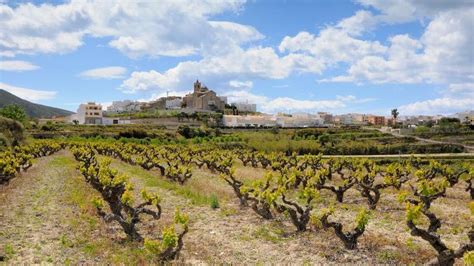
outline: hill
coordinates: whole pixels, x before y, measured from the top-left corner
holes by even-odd
[[[54,116],[67,116],[74,113],[69,111],[61,109],[33,103],[20,98],[4,90],[0,89],[0,108],[1,108],[9,104],[15,104],[22,107],[30,118],[50,118]]]

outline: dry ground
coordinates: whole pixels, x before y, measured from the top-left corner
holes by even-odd
[[[193,177],[183,186],[169,182],[160,176],[157,171],[148,171],[113,159],[112,167],[128,175],[135,186],[137,195],[142,188],[157,192],[162,196],[163,216],[158,222],[145,218],[139,230],[146,237],[156,237],[162,227],[169,224],[177,206],[190,216],[190,231],[185,238],[185,246],[177,263],[211,264],[220,263],[316,264],[339,263],[354,264],[420,264],[427,261],[436,254],[425,242],[410,236],[404,223],[404,208],[395,200],[397,191],[385,191],[377,208],[373,213],[366,232],[361,238],[358,250],[346,251],[333,232],[313,229],[301,234],[296,234],[294,228],[286,217],[279,216],[273,222],[260,219],[251,209],[243,209],[239,207],[230,187],[217,176],[206,170],[195,169]],[[55,155],[37,160],[32,168],[0,189],[0,254],[8,264],[22,263],[26,264],[48,262],[59,264],[75,263],[98,264],[149,264],[154,258],[138,245],[124,241],[125,237],[117,225],[105,223],[97,217],[91,201],[97,194],[83,179],[76,169],[77,165],[70,153],[62,152]],[[459,186],[449,191],[448,197],[437,201],[433,208],[445,221],[440,231],[449,246],[454,247],[467,241],[466,232],[471,221],[467,206],[468,196]],[[351,226],[358,210],[366,204],[356,191],[349,193],[333,218]],[[264,170],[239,166],[236,175],[247,181],[263,176]],[[315,211],[335,202],[332,194],[323,193],[315,207]],[[218,197],[220,207],[215,209],[210,208],[211,197]]]

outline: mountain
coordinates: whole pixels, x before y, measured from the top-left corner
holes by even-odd
[[[0,108],[10,104],[15,104],[22,107],[30,118],[50,118],[54,116],[60,117],[61,116],[67,116],[74,113],[69,111],[57,108],[47,106],[33,103],[20,98],[4,90],[0,89]]]

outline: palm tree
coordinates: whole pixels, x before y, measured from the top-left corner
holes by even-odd
[[[396,124],[397,116],[398,118],[399,113],[397,109],[392,109],[391,112],[391,114],[393,118],[393,123]]]

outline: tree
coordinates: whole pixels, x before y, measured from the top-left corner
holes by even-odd
[[[320,135],[318,138],[318,140],[321,145],[321,146],[325,146],[326,143],[329,142],[330,138],[331,137],[327,134],[322,134],[324,135]]]
[[[24,122],[25,121],[27,117],[26,113],[23,108],[17,105],[13,104],[9,104],[0,109],[0,116],[1,116],[15,120],[20,122]]]
[[[0,116],[0,147],[2,142],[8,146],[15,146],[21,143],[24,139],[24,128],[22,124],[17,121],[11,120],[13,119],[4,118]]]
[[[189,126],[185,125],[182,125],[178,127],[177,133],[178,133],[184,137],[188,139],[194,137],[194,132]]]
[[[397,118],[399,115],[399,113],[397,109],[392,109],[391,112],[391,114],[394,120],[394,123],[396,123]]]
[[[438,122],[439,125],[442,126],[447,126],[458,125],[460,124],[460,120],[458,118],[442,117]]]

